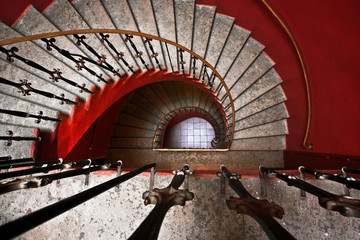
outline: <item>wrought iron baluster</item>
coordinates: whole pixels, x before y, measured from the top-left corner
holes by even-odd
[[[215,73],[214,75],[213,73],[211,78],[210,76],[209,85],[208,83],[210,91],[213,91],[214,84],[216,77]]]
[[[0,161],[0,164],[15,164],[27,162],[32,162],[36,160],[32,157],[31,158],[27,158],[15,159],[11,159]]]
[[[12,145],[12,141],[41,141],[41,138],[39,137],[28,137],[16,136],[12,136],[14,135],[13,131],[9,130],[10,131],[7,131],[8,136],[0,136],[0,140],[4,140],[6,141],[5,145],[7,146],[11,146]]]
[[[133,36],[128,34],[125,34],[126,38],[125,37],[125,42],[129,42],[131,46],[135,52],[135,57],[140,59],[140,60],[144,66],[147,70],[148,71],[150,71],[148,66],[142,57],[143,53],[142,51],[138,51],[137,47],[136,46],[131,39],[133,38]]]
[[[23,95],[23,96],[32,95],[29,93],[33,92],[46,97],[50,98],[54,98],[60,100],[60,104],[62,104],[67,103],[65,104],[79,105],[80,103],[72,101],[68,99],[66,99],[64,94],[60,94],[60,96],[55,95],[55,94],[36,89],[31,87],[31,83],[28,82],[28,80],[20,80],[20,83],[15,83],[6,79],[0,77],[0,83],[12,86],[18,88]]]
[[[98,62],[96,64],[99,66],[103,66],[104,68],[103,64],[105,64],[107,70],[111,71],[114,75],[119,77],[123,80],[123,76],[119,73],[119,69],[116,69],[116,70],[106,61],[106,57],[107,56],[98,54],[93,48],[84,41],[86,38],[86,36],[84,35],[80,36],[76,34],[72,35],[77,39],[76,44],[80,47],[82,43],[85,47],[85,48],[98,58]],[[83,58],[90,62],[92,61],[88,58]],[[77,55],[72,55],[75,56]]]
[[[117,60],[121,60],[126,67],[128,67],[128,70],[135,74],[135,71],[133,70],[133,66],[130,66],[126,60],[124,58],[124,53],[122,52],[118,52],[111,42],[108,40],[109,36],[110,35],[106,34],[100,33],[101,39],[101,40],[103,43],[106,42],[112,51],[116,54],[116,58]]]
[[[181,68],[183,76],[185,76],[185,69],[184,64],[186,63],[183,58],[183,54],[184,50],[179,48],[178,51],[180,54],[180,60]]]
[[[18,163],[12,162],[8,164],[0,164],[0,169],[8,169],[12,168],[25,167],[36,166],[48,164],[55,164],[60,163],[60,160],[49,161],[39,162],[34,162],[34,160],[30,160],[27,162]]]
[[[47,50],[51,51],[52,49],[53,48],[59,52],[59,53],[72,61],[76,64],[76,68],[80,71],[83,69],[84,69],[92,75],[98,78],[98,81],[102,81],[108,84],[109,84],[104,78],[103,80],[102,74],[98,74],[94,71],[86,66],[85,67],[85,62],[82,55],[77,55],[80,57],[79,60],[76,60],[73,55],[75,55],[64,49],[62,49],[55,45],[56,39],[54,38],[49,39],[49,40],[45,38],[40,39],[45,42],[47,46]],[[97,65],[97,64],[94,60],[93,63]]]
[[[197,58],[194,56],[192,56],[193,62],[192,70],[193,70],[192,74],[193,76],[193,80],[195,80],[196,76],[195,77],[196,71],[198,68],[196,66],[196,62]]]
[[[21,189],[35,188],[45,186],[57,180],[80,175],[85,175],[95,171],[104,170],[108,170],[119,165],[118,161],[117,163],[109,164],[109,163],[101,165],[91,166],[87,168],[83,167],[82,169],[78,169],[66,171],[58,173],[50,174],[34,177],[30,179],[26,178],[22,178],[13,180],[0,185],[0,194],[2,194],[13,191]]]
[[[304,167],[299,168],[299,169],[301,172],[309,174],[315,176],[316,179],[320,179],[322,180],[324,179],[333,181],[346,185],[346,187],[360,190],[360,182],[355,179],[356,178],[350,177],[343,177],[339,175],[333,174],[329,174],[324,172],[311,170]]]
[[[203,65],[204,69],[203,74],[201,74],[202,78],[202,84],[205,85],[206,85],[206,81],[205,83],[206,80],[205,77],[207,77],[207,84],[209,81],[209,76],[207,70],[207,65]]]
[[[50,75],[50,79],[54,82],[58,82],[58,80],[61,80],[72,86],[76,87],[80,89],[80,92],[86,92],[91,94],[95,94],[94,93],[86,88],[85,89],[85,84],[79,85],[73,81],[66,78],[62,76],[62,71],[61,73],[60,69],[55,69],[52,71],[49,70],[35,62],[32,61],[24,58],[14,53],[19,51],[16,47],[11,48],[10,50],[6,50],[6,49],[0,46],[0,50],[8,55],[7,59],[11,62],[13,62],[13,58],[19,59],[21,61],[30,66],[46,73]]]
[[[2,156],[4,157],[0,157],[0,163],[12,160],[12,157],[10,156]]]
[[[280,173],[274,170],[269,169],[261,166],[259,170],[266,174],[270,177],[274,177],[286,182],[289,186],[293,186],[303,190],[317,197],[319,202],[320,206],[328,210],[336,211],[340,213],[341,215],[345,216],[349,216],[356,217],[360,218],[360,200],[347,197],[339,196],[321,189],[294,176],[289,174],[284,173]]]
[[[237,213],[245,214],[250,216],[256,220],[261,226],[269,238],[270,239],[296,239],[272,217],[275,217],[280,219],[284,216],[284,211],[282,207],[276,204],[265,199],[261,200],[257,199],[250,194],[245,188],[242,184],[240,180],[229,171],[223,164],[220,168],[222,175],[228,179],[230,187],[238,194],[240,198],[230,197],[230,200],[226,200],[226,203],[229,209],[237,211]]]
[[[153,209],[146,218],[130,237],[131,240],[138,239],[157,239],[161,226],[167,212],[172,206],[179,205],[184,206],[187,200],[193,200],[194,194],[187,189],[181,190],[177,189],[181,186],[185,179],[185,175],[189,174],[189,166],[185,165],[181,170],[176,171],[175,175],[172,180],[169,186],[163,189],[158,189],[156,188],[150,191],[146,191],[143,195],[145,205],[152,204],[156,204]]]
[[[14,238],[27,231],[69,210],[88,200],[93,198],[98,195],[126,181],[150,168],[156,165],[153,163],[140,168],[96,186],[77,194],[46,207],[29,214],[18,219],[0,226],[0,236],[5,239],[9,239]]]
[[[159,68],[160,71],[162,71],[162,69],[158,60],[157,57],[159,54],[156,52],[155,52],[151,43],[152,39],[148,38],[146,38],[145,43],[148,43],[148,46],[151,52],[151,57],[154,58],[158,68]]]
[[[40,123],[41,120],[46,120],[58,122],[62,122],[62,119],[53,118],[45,116],[43,116],[43,112],[41,111],[40,110],[39,115],[36,115],[20,111],[10,110],[4,109],[0,109],[0,113],[11,115],[19,117],[28,118],[34,118],[38,119],[34,122],[39,123]]]

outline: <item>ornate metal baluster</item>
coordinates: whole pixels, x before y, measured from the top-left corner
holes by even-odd
[[[96,80],[106,82],[104,83],[109,84],[102,76],[102,74],[98,74],[94,71],[86,66],[85,67],[85,62],[82,56],[80,56],[79,60],[76,60],[73,55],[75,55],[64,49],[62,49],[55,45],[56,39],[54,38],[49,39],[49,40],[45,38],[40,39],[45,42],[47,45],[47,50],[51,51],[52,49],[53,48],[58,51],[58,52],[72,61],[76,64],[76,68],[80,71],[83,69],[84,69],[92,75],[98,78],[98,79]],[[94,60],[93,63],[97,65],[97,64]]]
[[[61,75],[63,73],[58,69],[54,69],[54,71],[51,71],[33,61],[26,59],[16,54],[15,52],[18,52],[18,48],[14,47],[9,50],[6,49],[0,46],[0,51],[5,53],[7,54],[7,58],[10,62],[14,62],[13,58],[15,58],[25,63],[30,66],[46,73],[50,75],[50,79],[54,82],[58,82],[59,79],[62,80],[70,85],[71,85],[80,89],[80,92],[86,92],[91,94],[95,94],[94,93],[86,88],[85,87],[85,83],[81,86],[69,79],[65,78]]]
[[[213,74],[209,81],[209,85],[208,83],[209,87],[209,90],[212,91],[213,91],[214,81],[215,83],[216,76],[217,75]]]
[[[188,189],[180,190],[178,189],[184,181],[186,172],[189,170],[189,166],[185,165],[182,169],[177,171],[169,186],[163,189],[158,189],[156,188],[151,191],[146,191],[143,195],[145,205],[152,204],[156,204],[153,209],[147,217],[130,237],[129,239],[157,239],[161,226],[167,212],[172,206],[179,205],[184,206],[187,200],[193,200],[194,194],[188,191]]]
[[[196,71],[198,68],[196,66],[196,62],[197,58],[194,56],[192,56],[193,62],[192,70],[193,72],[192,71],[193,79],[194,81],[196,77],[196,75],[195,77]]]
[[[39,137],[29,137],[13,136],[13,131],[9,130],[10,131],[7,131],[8,136],[0,136],[0,140],[4,140],[6,141],[5,145],[7,146],[11,146],[12,145],[12,141],[41,141],[41,138]]]
[[[145,43],[148,43],[148,46],[151,52],[151,57],[154,58],[158,68],[159,68],[160,71],[162,71],[162,69],[158,60],[157,57],[159,54],[156,52],[155,52],[151,43],[152,39],[148,38],[146,38]]]
[[[62,120],[61,119],[53,118],[45,116],[43,116],[43,112],[41,111],[40,110],[39,115],[35,115],[28,113],[20,111],[9,110],[5,109],[0,109],[0,113],[11,115],[19,117],[30,118],[34,118],[38,119],[34,122],[39,123],[42,121],[40,120],[46,120],[58,122],[62,122]]]
[[[107,70],[111,71],[114,75],[119,77],[123,80],[123,76],[119,73],[119,69],[116,69],[116,70],[106,61],[106,57],[107,56],[98,54],[95,50],[84,41],[86,38],[86,36],[84,35],[80,36],[76,34],[72,35],[77,39],[76,45],[81,46],[82,43],[86,48],[89,51],[98,58],[98,62],[96,63],[98,66],[102,66],[104,69],[104,65],[102,64],[105,64]],[[93,61],[87,58],[83,58],[90,62]],[[73,56],[76,56],[74,53]]]
[[[135,52],[135,57],[140,59],[140,60],[144,66],[147,70],[148,71],[150,71],[148,66],[142,57],[143,53],[142,51],[139,52],[136,46],[131,39],[134,37],[131,35],[125,34],[126,38],[125,37],[125,42],[129,42],[131,46]]]
[[[209,80],[209,76],[207,70],[207,65],[202,66],[204,67],[204,70],[202,75],[201,73],[202,79],[202,84],[205,85],[206,85],[206,79],[208,84]],[[204,78],[207,77],[207,79]]]
[[[16,164],[28,162],[33,162],[36,160],[33,157],[29,158],[13,159],[12,160],[10,156],[9,155],[10,159],[8,159],[0,161],[0,164]]]
[[[60,96],[47,92],[41,90],[35,89],[31,87],[31,83],[28,82],[28,80],[20,80],[20,83],[15,83],[8,80],[0,77],[0,83],[16,87],[17,88],[21,91],[18,92],[23,94],[23,96],[32,95],[29,93],[33,92],[46,97],[50,98],[54,98],[60,100],[60,104],[62,104],[67,103],[65,104],[79,105],[80,103],[72,101],[68,99],[66,99],[64,94],[60,94]]]
[[[4,157],[0,157],[0,163],[6,162],[12,160],[12,157],[10,156],[2,156]]]
[[[135,74],[135,71],[133,70],[133,66],[130,66],[126,60],[124,58],[124,53],[122,52],[118,52],[111,42],[108,40],[109,36],[110,35],[106,34],[100,33],[101,39],[101,40],[103,43],[106,42],[112,51],[116,54],[116,58],[117,60],[121,60],[126,67],[128,67],[128,70]]]
[[[183,54],[184,50],[182,49],[178,49],[178,51],[180,54],[180,60],[181,68],[183,76],[185,76],[185,69],[184,64],[186,63],[183,59]]]
[[[228,179],[230,187],[238,194],[240,198],[230,197],[230,200],[226,200],[226,204],[230,210],[234,210],[238,213],[245,214],[250,216],[256,220],[261,226],[270,239],[296,239],[272,217],[275,217],[280,219],[284,216],[284,211],[282,207],[276,204],[265,199],[261,200],[257,199],[250,194],[245,188],[236,176],[233,175],[225,166],[221,166],[220,168],[222,175]]]
[[[325,209],[339,212],[342,216],[349,216],[356,217],[360,218],[360,200],[347,197],[339,196],[321,189],[294,176],[289,174],[276,172],[276,171],[261,166],[259,170],[266,174],[270,177],[274,177],[286,182],[289,186],[293,186],[303,190],[309,193],[318,197],[318,201],[321,207],[325,208]]]
[[[315,176],[316,179],[319,179],[324,180],[324,179],[333,181],[346,185],[346,187],[360,190],[360,182],[355,179],[352,177],[344,177],[334,174],[329,174],[324,172],[311,170],[304,167],[299,168],[299,170],[303,173],[311,174],[311,175]]]

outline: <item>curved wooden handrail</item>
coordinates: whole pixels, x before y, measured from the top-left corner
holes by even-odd
[[[43,38],[48,38],[62,36],[77,34],[102,33],[126,34],[131,35],[153,39],[170,44],[187,52],[194,56],[201,61],[208,67],[210,68],[223,85],[225,90],[228,95],[231,106],[232,112],[232,126],[230,142],[229,141],[228,149],[230,149],[233,139],[234,135],[235,121],[235,109],[233,99],[230,92],[228,87],[223,79],[220,75],[211,64],[210,64],[203,58],[194,52],[179,44],[175,42],[156,36],[148,34],[126,30],[112,29],[81,29],[77,30],[73,30],[54,32],[45,33],[32,35],[30,36],[26,36],[4,40],[0,40],[0,46],[2,46],[26,41],[37,40]]]
[[[157,127],[154,136],[152,144],[152,149],[155,150],[155,144],[157,135],[160,130],[162,124],[167,117],[172,114],[178,112],[183,109],[185,110],[188,109],[194,109],[202,111],[208,113],[209,117],[210,116],[212,115],[205,110],[201,108],[193,106],[188,106],[186,107],[177,108],[172,111],[168,113],[163,117],[162,118],[157,125]],[[217,130],[218,134],[220,134],[220,130],[218,126],[217,125]],[[216,122],[215,119],[211,119],[215,121],[213,122]],[[215,137],[219,137],[221,136],[217,136]]]
[[[302,144],[305,149],[312,149],[312,144],[307,145],[308,138],[310,129],[312,114],[311,98],[310,91],[309,81],[306,66],[301,52],[298,44],[294,36],[289,28],[285,22],[275,10],[270,5],[266,0],[260,0],[276,19],[281,25],[286,32],[292,43],[295,49],[300,62],[303,74],[306,87],[307,99],[308,113],[306,130],[303,142]]]

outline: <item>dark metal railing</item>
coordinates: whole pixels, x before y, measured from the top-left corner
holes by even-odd
[[[61,101],[60,102],[61,106],[62,104],[67,103],[65,104],[79,105],[80,103],[72,101],[68,99],[66,99],[64,94],[60,94],[60,96],[58,96],[52,93],[41,90],[36,89],[32,87],[31,88],[31,83],[26,80],[20,80],[20,83],[16,83],[0,77],[0,83],[15,87],[21,91],[18,93],[22,93],[23,96],[26,96],[31,95],[31,92],[41,95],[48,98],[54,98]]]
[[[79,56],[83,58],[85,60],[92,63],[96,64],[104,69],[105,69],[111,72],[116,76],[123,78],[123,76],[119,73],[119,69],[115,70],[114,67],[109,64],[106,60],[106,56],[103,54],[101,55],[95,51],[96,50],[85,42],[86,36],[84,35],[78,36],[80,35],[74,34],[72,35],[77,39],[76,44],[79,46],[83,45],[85,48],[95,56],[99,59],[97,60],[99,61],[95,62],[91,59],[80,55],[73,55],[75,56]]]
[[[98,185],[89,189],[53,204],[29,214],[18,219],[0,226],[0,234],[1,238],[6,239],[14,238],[59,215],[75,207],[116,186],[153,167],[155,167],[155,162],[130,172]]]
[[[274,217],[281,219],[284,214],[283,208],[276,204],[265,199],[263,200],[259,200],[254,197],[247,191],[238,178],[242,176],[232,174],[223,164],[220,168],[221,172],[223,178],[227,178],[229,182],[230,187],[238,194],[240,198],[230,197],[230,200],[226,200],[226,203],[229,209],[234,210],[238,213],[248,215],[255,219],[261,226],[269,238],[273,240],[288,239],[295,239],[292,235],[275,220]]]
[[[0,109],[0,113],[14,116],[26,118],[34,118],[38,119],[34,121],[37,123],[40,123],[41,121],[42,120],[60,122],[62,122],[62,120],[57,118],[53,118],[45,116],[43,116],[43,112],[41,110],[38,114],[40,115],[36,115],[21,111],[10,110],[6,109]]]
[[[341,196],[328,192],[300,179],[293,175],[285,173],[280,173],[274,170],[266,168],[267,167],[260,166],[259,170],[261,175],[263,175],[262,178],[265,179],[265,173],[269,177],[274,177],[286,182],[289,186],[293,186],[305,191],[317,197],[319,202],[320,206],[328,210],[336,211],[340,213],[341,215],[345,216],[349,216],[356,217],[360,218],[360,200],[347,197]]]
[[[16,136],[12,136],[14,135],[13,131],[9,130],[10,131],[7,131],[8,136],[0,136],[0,140],[4,140],[6,141],[5,145],[7,146],[11,146],[12,145],[12,141],[41,141],[41,139],[40,137],[36,137],[30,136],[32,137]]]
[[[151,71],[150,70],[144,59],[142,58],[143,52],[139,51],[133,41],[132,42],[133,35],[125,34],[126,38],[125,36],[125,42],[129,42],[130,45],[135,52],[135,58],[139,58],[141,62],[144,66],[144,67],[147,71]]]
[[[136,240],[153,240],[157,239],[161,228],[162,223],[168,210],[173,206],[178,205],[185,206],[186,201],[194,199],[194,194],[187,189],[182,190],[178,189],[183,183],[186,177],[193,172],[189,171],[189,165],[185,165],[181,170],[176,171],[174,176],[169,186],[165,188],[161,189],[154,188],[149,191],[146,191],[143,195],[145,205],[152,204],[156,204],[153,209],[141,224],[130,237],[129,239]]]

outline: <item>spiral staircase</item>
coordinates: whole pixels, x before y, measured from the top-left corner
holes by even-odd
[[[172,158],[181,158],[187,161],[194,159],[195,169],[215,169],[218,164],[226,163],[237,168],[254,169],[261,163],[271,167],[282,167],[282,152],[286,147],[287,121],[288,115],[285,104],[286,98],[281,86],[281,79],[274,69],[275,64],[265,52],[265,47],[252,38],[249,31],[234,24],[234,18],[216,13],[216,7],[197,5],[192,1],[118,1],[56,1],[42,13],[31,6],[12,28],[1,22],[1,40],[50,32],[78,29],[119,29],[151,34],[174,42],[189,49],[212,65],[223,79],[228,89],[218,80],[211,83],[212,75],[204,83],[204,64],[187,52],[179,53],[178,48],[160,41],[152,41],[153,54],[144,38],[135,37],[131,40],[142,55],[138,57],[124,34],[110,34],[109,39],[123,55],[129,65],[125,66],[107,44],[102,42],[99,34],[87,34],[85,42],[99,53],[106,55],[106,62],[115,69],[119,69],[118,76],[96,65],[90,65],[98,75],[94,76],[83,70],[79,72],[75,65],[55,50],[48,51],[45,43],[39,39],[6,46],[7,50],[14,46],[20,50],[16,54],[35,62],[48,69],[60,69],[62,75],[87,90],[79,92],[76,88],[63,81],[52,81],[42,72],[15,59],[11,64],[7,59],[5,54],[1,54],[1,77],[15,82],[25,78],[31,83],[31,87],[47,91],[80,105],[64,104],[55,98],[50,99],[34,94],[27,96],[18,93],[18,89],[3,84],[1,91],[1,108],[35,114],[41,111],[44,116],[63,119],[62,123],[47,121],[34,123],[33,119],[26,119],[11,115],[1,114],[1,133],[4,137],[10,131],[16,136],[35,136],[43,131],[53,131],[55,127],[78,125],[77,113],[87,111],[87,116],[93,115],[92,105],[104,101],[105,93],[113,89],[123,81],[122,89],[126,88],[128,82],[147,76],[152,79],[177,80],[172,83],[162,83],[137,90],[121,112],[106,156],[109,162],[121,159],[131,167],[139,166],[134,162],[153,161],[160,158],[164,164],[160,168],[177,168],[177,165],[165,164]],[[230,151],[219,151],[215,149],[200,152],[188,151],[153,151],[156,126],[165,115],[179,107],[191,107],[195,105],[220,121],[220,130],[222,141],[230,136],[233,121],[233,139],[226,141],[222,147]],[[36,142],[26,141],[12,141],[11,146],[1,146],[2,153],[17,158],[33,156],[36,152]],[[76,44],[77,40],[72,35],[56,37],[56,45],[70,52],[92,57],[85,47]],[[86,129],[77,136],[67,142],[77,142]],[[112,83],[108,84],[98,80],[101,73],[102,79]],[[131,122],[131,126],[121,126],[125,122]],[[182,81],[187,84],[178,85],[177,81]],[[148,135],[144,135],[145,128]]]
[[[50,37],[45,40],[37,39],[1,46],[7,50],[16,47],[18,51],[11,53],[0,52],[1,101],[0,136],[4,137],[0,146],[1,153],[15,158],[36,157],[38,145],[46,146],[48,139],[40,138],[43,132],[53,133],[57,141],[58,157],[66,158],[89,128],[105,111],[122,98],[127,98],[117,115],[105,157],[107,162],[114,162],[121,159],[125,168],[136,168],[155,161],[158,169],[178,169],[186,162],[195,170],[218,170],[220,164],[224,164],[230,169],[256,169],[260,165],[275,168],[283,168],[283,152],[286,148],[287,122],[288,115],[285,103],[286,97],[281,87],[282,80],[274,68],[275,63],[266,53],[264,46],[253,38],[250,31],[234,24],[234,18],[216,12],[216,7],[199,5],[193,0],[82,0],[75,1],[57,0],[42,13],[31,5],[12,28],[0,21],[0,40],[60,31],[104,29],[104,34],[87,32],[85,39],[71,34],[58,36],[53,44],[61,49],[90,60],[85,65],[92,69],[87,72],[80,60],[75,64],[50,44]],[[217,133],[212,149],[166,149],[161,146],[166,124],[174,117],[187,113],[200,115],[211,123]],[[206,236],[231,237],[238,230],[237,225],[243,223],[242,232],[247,231],[248,237],[265,237],[246,227],[253,226],[250,219],[240,218],[236,222],[230,221],[234,216],[228,213],[224,215],[228,220],[217,219],[205,227],[208,217],[205,212],[209,210],[203,205],[200,213],[191,205],[192,214],[205,214],[199,217],[204,230],[194,230],[198,239],[203,238],[198,234],[226,223],[231,230],[221,235],[214,233]],[[212,198],[217,198],[212,187],[214,180],[199,179],[194,187],[200,189],[206,185],[210,190]],[[139,187],[145,185],[146,177],[141,177],[136,184],[124,186],[124,190],[131,195],[131,191],[142,191]],[[34,62],[53,73],[53,75],[16,58],[12,53]],[[174,230],[170,222],[165,224],[172,237],[179,231]],[[128,227],[130,232],[139,221],[135,218]],[[222,212],[220,205],[214,205],[216,209],[208,215]],[[99,60],[89,49],[86,45],[100,54]],[[117,29],[125,32],[120,34],[108,31]],[[95,62],[101,60],[100,64],[88,64],[91,59]],[[255,187],[258,183],[250,180],[248,184]],[[7,141],[6,136],[19,137]],[[103,176],[96,176],[96,181],[100,182]],[[68,192],[74,192],[70,182]],[[147,210],[141,209],[141,216],[145,215]],[[178,212],[170,212],[175,219]],[[80,180],[72,180],[76,186]],[[155,36],[150,39],[141,35]],[[71,80],[71,84],[60,77]],[[203,190],[200,195],[207,198]],[[168,181],[164,175],[161,181]]]

